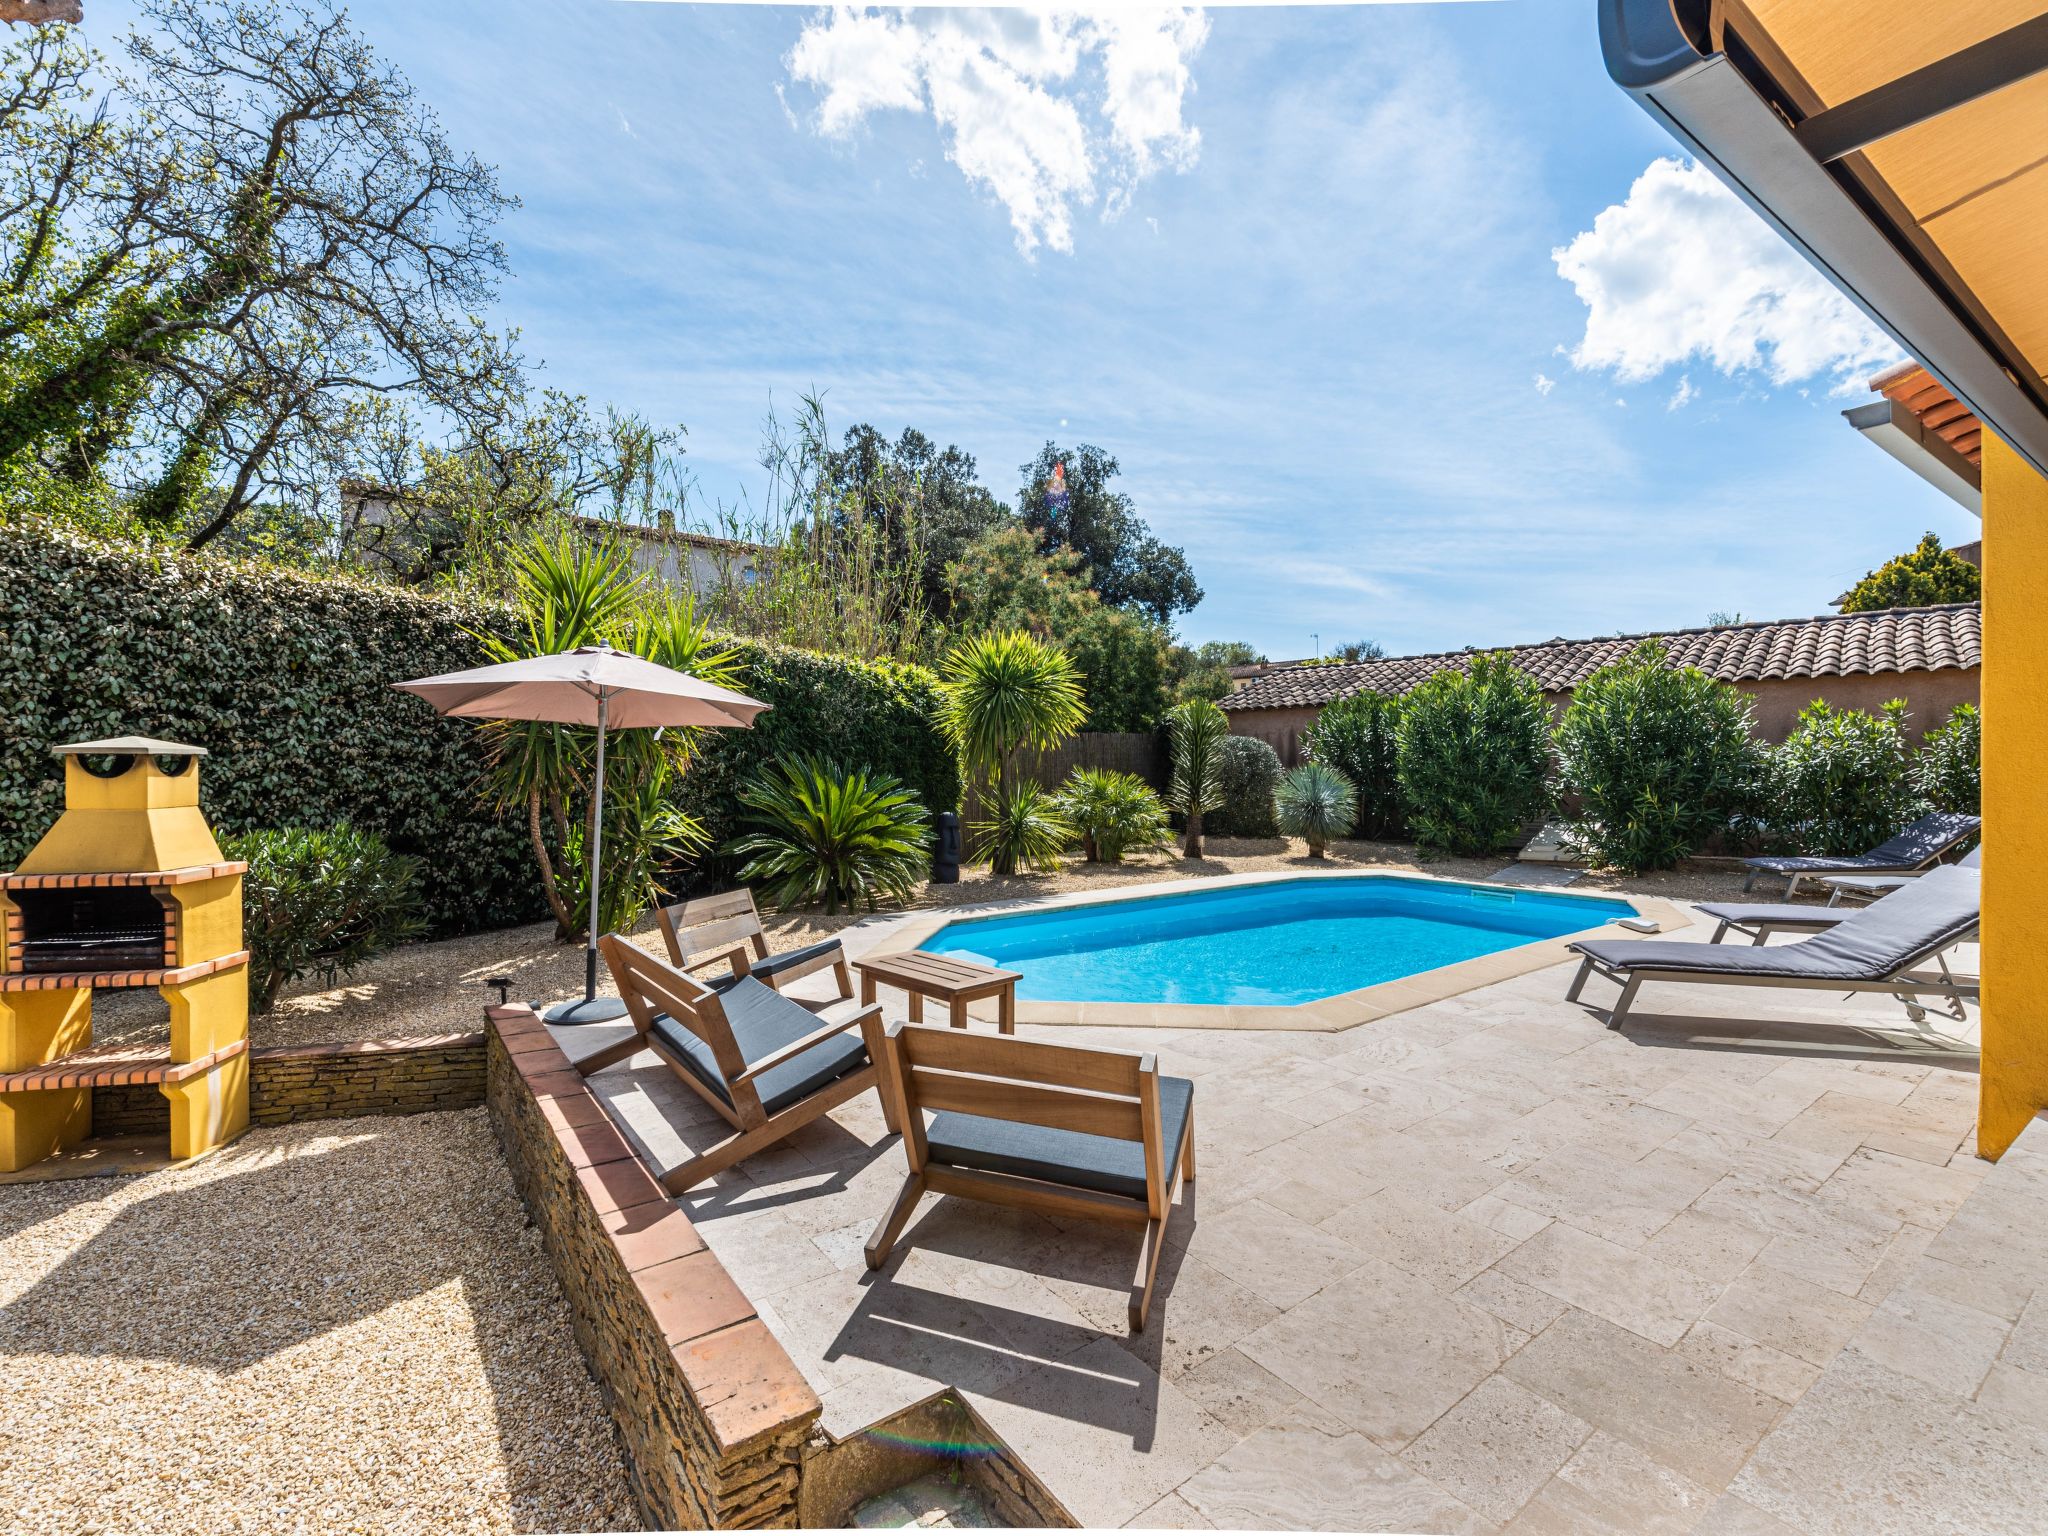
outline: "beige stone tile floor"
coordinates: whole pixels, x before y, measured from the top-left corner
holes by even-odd
[[[1562,1000],[1570,969],[1556,966],[1338,1033],[1023,1026],[1025,1035],[1158,1053],[1164,1070],[1195,1079],[1199,1177],[1176,1208],[1151,1328],[1133,1338],[1123,1324],[1135,1233],[929,1196],[885,1269],[866,1271],[860,1247],[903,1176],[902,1156],[869,1095],[681,1201],[821,1394],[828,1430],[848,1434],[945,1386],[960,1391],[1083,1525],[1474,1532],[1802,1533],[2038,1530],[2048,1495],[2048,1268],[2048,1154],[2023,1141],[1989,1190],[1974,1150],[1975,1028],[1934,1015],[1922,1035],[1893,1001],[1747,989],[1648,988],[1625,1032]],[[648,1055],[592,1079],[649,1159],[663,1166],[716,1133],[700,1103]],[[850,931],[855,950],[887,938],[885,922]]]

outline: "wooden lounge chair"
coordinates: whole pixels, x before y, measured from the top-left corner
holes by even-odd
[[[1569,945],[1583,960],[1566,997],[1576,1003],[1588,978],[1597,973],[1621,986],[1621,994],[1609,1012],[1608,1027],[1620,1028],[1643,982],[1654,981],[1888,993],[1901,998],[1915,1023],[1924,1018],[1923,996],[1945,999],[1953,1016],[1963,1017],[1962,1002],[1978,998],[1978,980],[1950,974],[1943,953],[1975,935],[1979,919],[1979,881],[1976,872],[1952,867],[1934,870],[1869,906],[1847,912],[1825,932],[1793,944],[1770,947],[1725,946],[1713,943],[1592,939]],[[1931,959],[1939,966],[1938,976],[1915,969]]]
[[[1788,881],[1784,895],[1795,896],[1803,883],[1827,874],[1877,874],[1910,873],[1930,868],[1980,830],[1981,818],[1961,813],[1931,812],[1867,853],[1850,856],[1769,856],[1744,859],[1749,872],[1743,885],[1746,893],[1761,874],[1782,876]]]
[[[789,982],[831,967],[835,974],[841,1000],[853,997],[854,990],[844,950],[837,937],[771,955],[752,891],[743,887],[733,891],[688,900],[659,908],[658,918],[673,967],[693,973],[723,962],[728,972],[706,980],[714,990],[722,990],[747,975],[778,991]]]
[[[1155,1058],[905,1024],[889,1025],[877,1053],[882,1097],[903,1137],[910,1173],[865,1248],[869,1269],[883,1265],[925,1191],[1036,1209],[1058,1216],[1143,1225],[1144,1240],[1128,1304],[1131,1331],[1142,1331],[1147,1321],[1167,1222],[1179,1179],[1195,1179],[1191,1081],[1159,1075]]]
[[[659,1176],[671,1195],[682,1193],[742,1159],[777,1142],[875,1084],[874,1056],[881,1044],[881,1007],[873,1004],[832,1023],[746,974],[717,990],[668,965],[614,933],[598,942],[632,1022],[634,1033],[575,1062],[584,1076],[650,1048],[733,1128],[730,1137]]]

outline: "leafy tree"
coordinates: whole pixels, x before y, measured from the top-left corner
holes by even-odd
[[[1548,807],[1549,715],[1536,681],[1513,666],[1504,652],[1474,656],[1469,673],[1451,669],[1434,674],[1406,696],[1398,730],[1398,776],[1411,827],[1424,848],[1477,856],[1497,850]]]
[[[1386,653],[1382,645],[1372,639],[1357,639],[1341,643],[1331,648],[1326,659],[1343,663],[1357,663],[1383,659]]]
[[[1073,551],[1087,564],[1089,582],[1105,604],[1145,612],[1162,625],[1198,604],[1203,595],[1181,550],[1159,542],[1136,512],[1129,497],[1110,486],[1120,469],[1115,458],[1090,445],[1064,451],[1049,440],[1033,462],[1020,467],[1024,480],[1018,494],[1017,513],[1025,525],[1040,536],[1048,549]],[[1063,479],[1064,491],[1054,488]]]
[[[1013,521],[1008,507],[979,483],[975,458],[955,445],[942,449],[917,429],[906,427],[893,445],[874,426],[859,424],[847,430],[839,446],[827,455],[826,468],[841,491],[838,518],[863,520],[881,528],[897,561],[916,561],[927,607],[942,620],[949,615],[953,595],[949,568],[963,559],[974,542]]]
[[[1818,698],[1806,708],[1773,759],[1770,825],[1780,841],[1803,852],[1829,856],[1859,853],[1896,834],[1913,818],[1915,796],[1906,731],[1907,706],[1904,700],[1891,700],[1877,713],[1834,707]]]
[[[1078,729],[1086,714],[1077,671],[1063,652],[1023,632],[1014,632],[969,637],[956,643],[942,661],[940,726],[968,770],[993,785],[996,806],[986,849],[996,875],[1014,875],[1020,855],[1029,859],[1042,840],[1036,835],[1048,818],[1058,820],[1047,796],[1044,806],[1012,781],[1014,757],[1024,746],[1047,751]]]
[[[1631,874],[1670,867],[1697,850],[1710,836],[1757,810],[1768,756],[1753,732],[1753,707],[1748,697],[1692,668],[1671,668],[1661,644],[1649,640],[1621,659],[1595,672],[1578,686],[1556,734],[1563,781],[1579,795],[1582,811],[1570,837],[1601,863]]]
[[[1363,691],[1326,705],[1304,738],[1303,750],[1307,760],[1325,763],[1342,773],[1354,787],[1356,834],[1369,839],[1389,839],[1402,834],[1404,821],[1398,777],[1398,732],[1403,702],[1399,697]]]
[[[1089,711],[1083,728],[1093,731],[1124,732],[1150,731],[1158,724],[1168,705],[1166,683],[1169,667],[1169,639],[1163,627],[1142,616],[1113,608],[1096,607],[1066,640],[1063,646],[1081,673]]]
[[[1944,548],[1936,534],[1928,531],[1914,549],[1892,559],[1860,580],[1841,601],[1841,612],[1850,613],[1916,606],[1977,601],[1981,594],[1981,570]]]
[[[1920,794],[1934,809],[1977,816],[1981,810],[1981,713],[1975,705],[1958,704],[1946,722],[1928,733],[1914,762],[1914,778]]]
[[[1193,699],[1219,700],[1233,691],[1234,681],[1230,674],[1230,668],[1263,664],[1268,658],[1248,643],[1210,641],[1193,648],[1177,644],[1171,648],[1169,686],[1174,704]]]
[[[1229,738],[1229,722],[1224,712],[1209,700],[1192,699],[1175,706],[1166,715],[1171,757],[1171,774],[1166,803],[1185,818],[1184,858],[1196,859],[1203,856],[1203,817],[1223,804],[1224,788],[1221,772],[1222,747]]]
[[[98,68],[65,30],[38,32],[0,58],[0,462],[25,458],[75,481],[125,482],[141,521],[203,545],[255,504],[303,487],[378,399],[408,398],[458,424],[485,415],[517,357],[472,318],[493,302],[504,257],[491,229],[509,205],[488,166],[451,148],[418,94],[326,5],[144,0],[142,23],[123,41],[124,60]]]

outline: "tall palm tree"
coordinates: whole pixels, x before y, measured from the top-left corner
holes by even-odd
[[[1063,651],[1021,631],[967,637],[949,650],[942,664],[941,727],[971,774],[993,782],[997,813],[990,826],[1006,825],[1014,793],[1011,780],[1015,754],[1024,748],[1051,749],[1077,730],[1087,716],[1078,671]],[[991,865],[997,875],[1014,874],[1020,848],[1012,838],[991,838]]]
[[[1229,733],[1228,717],[1214,702],[1195,698],[1173,707],[1166,714],[1172,761],[1167,804],[1184,815],[1186,822],[1183,857],[1200,858],[1203,854],[1202,816],[1223,804],[1224,793],[1221,775],[1222,743]]]

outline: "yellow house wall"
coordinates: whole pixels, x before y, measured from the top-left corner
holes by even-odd
[[[2041,871],[2048,868],[2048,599],[2048,483],[1988,432],[1984,436],[1982,501],[1986,547],[1983,611],[1983,799],[1984,829],[1982,949],[1983,1010],[1978,1147],[1980,1155],[1996,1159],[2048,1102],[2048,902],[2044,904]]]

